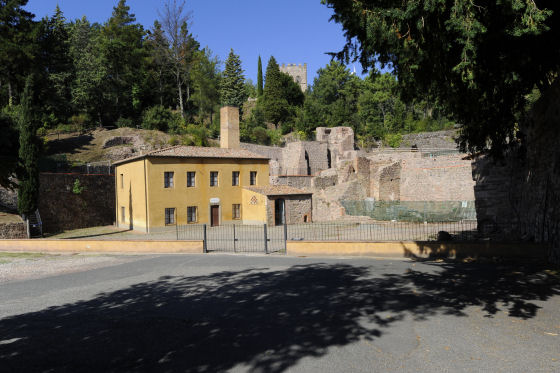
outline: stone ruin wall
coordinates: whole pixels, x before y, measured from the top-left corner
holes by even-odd
[[[9,223],[4,224],[0,224],[0,239],[27,239],[26,224],[22,220],[21,222]]]
[[[493,160],[485,156],[477,157],[473,165],[473,176],[476,182],[475,193],[476,207],[479,224],[483,221],[487,224],[495,223],[498,233],[507,239],[519,239],[534,242],[541,242],[549,248],[549,257],[552,262],[560,263],[560,150],[558,146],[560,139],[560,81],[558,81],[544,94],[535,105],[531,116],[520,126],[525,135],[525,140],[516,147],[502,160]]]
[[[39,209],[43,223],[43,231],[51,233],[55,233],[59,231],[114,224],[115,220],[115,191],[114,186],[115,182],[114,175],[55,174],[41,173],[40,178],[40,186]],[[75,180],[79,180],[82,190],[79,194],[73,190]]]
[[[427,157],[420,152],[407,151],[379,150],[368,152],[355,150],[353,129],[346,127],[337,127],[333,128],[317,127],[316,132],[317,141],[301,141],[289,143],[284,148],[245,144],[241,145],[246,149],[271,158],[271,176],[270,181],[272,185],[287,185],[313,192],[314,208],[314,220],[319,221],[355,218],[346,216],[340,200],[362,200],[368,198],[384,201],[472,201],[474,197],[474,182],[472,178],[472,162],[459,153]],[[308,172],[308,163],[312,176],[305,176]],[[304,157],[307,152],[309,163]],[[444,143],[448,148],[447,139]]]

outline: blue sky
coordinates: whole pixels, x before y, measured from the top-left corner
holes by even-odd
[[[258,55],[262,57],[264,71],[270,55],[274,55],[278,63],[308,63],[308,84],[312,83],[318,69],[325,66],[331,58],[324,53],[340,50],[344,44],[344,38],[340,25],[329,21],[332,11],[317,0],[284,0],[280,1],[260,0],[188,0],[186,8],[192,11],[192,32],[203,46],[208,46],[221,61],[225,61],[231,47],[241,58],[246,77],[256,83]],[[118,0],[29,0],[26,9],[34,13],[37,18],[53,14],[57,2],[69,21],[86,15],[90,21],[103,23],[107,20]],[[127,2],[139,23],[143,24],[145,28],[151,28],[165,0],[128,0]],[[361,73],[361,65],[355,64],[356,72]],[[350,70],[354,70],[354,65],[349,65]]]

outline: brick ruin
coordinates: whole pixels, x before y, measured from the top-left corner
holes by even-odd
[[[358,220],[369,219],[365,216],[349,216],[341,202],[346,200],[359,201],[439,201],[444,202],[455,201],[471,205],[474,200],[474,190],[475,182],[472,176],[472,161],[456,151],[449,151],[439,154],[432,149],[428,154],[420,149],[376,150],[368,152],[355,149],[353,129],[347,127],[324,128],[319,126],[316,131],[316,141],[299,141],[288,143],[284,148],[245,144],[241,144],[242,148],[271,157],[271,185],[287,185],[307,190],[313,193],[313,221],[324,221],[346,219]]]

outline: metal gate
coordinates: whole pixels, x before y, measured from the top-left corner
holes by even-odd
[[[235,225],[231,224],[211,227],[205,224],[194,226],[182,226],[178,228],[177,238],[187,240],[191,239],[204,241],[204,252],[256,253],[286,253],[287,225],[276,226],[260,225]]]

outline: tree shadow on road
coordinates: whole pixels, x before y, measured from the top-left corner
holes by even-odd
[[[3,371],[167,371],[208,372],[225,371],[241,363],[248,371],[281,372],[294,365],[302,358],[323,356],[331,347],[348,345],[363,339],[373,340],[379,337],[393,324],[406,317],[422,320],[442,314],[466,316],[465,307],[478,306],[490,317],[502,310],[512,317],[532,318],[536,315],[539,307],[531,302],[560,294],[559,280],[536,267],[499,266],[488,264],[434,264],[418,265],[422,270],[409,270],[403,274],[373,274],[365,267],[319,264],[294,266],[287,270],[275,271],[260,269],[216,273],[205,276],[179,277],[163,277],[154,282],[140,283],[119,291],[100,294],[94,299],[7,318],[0,320],[0,359]]]

